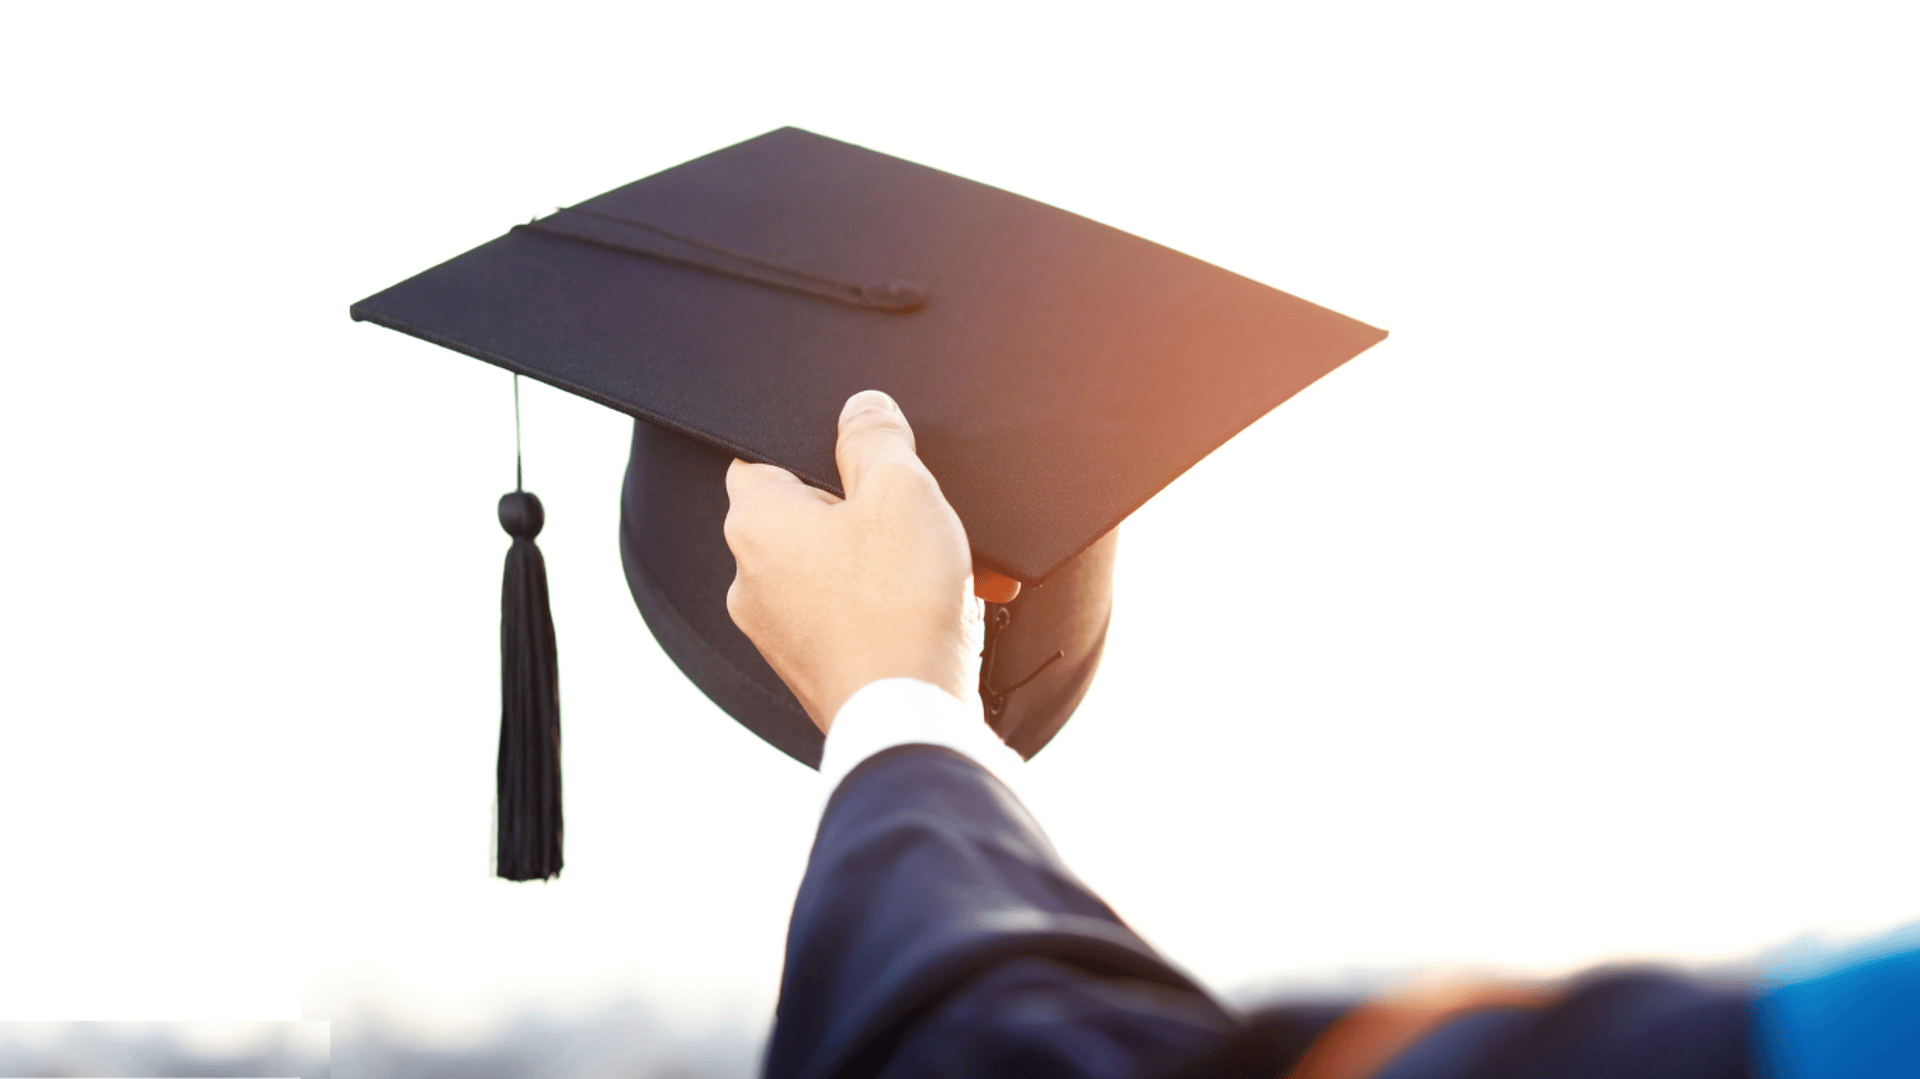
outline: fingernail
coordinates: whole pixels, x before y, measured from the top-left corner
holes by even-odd
[[[898,407],[889,395],[877,390],[863,390],[851,396],[843,408],[840,418],[843,421],[862,410],[875,407],[898,412]]]

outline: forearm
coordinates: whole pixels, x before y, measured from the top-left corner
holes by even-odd
[[[1048,978],[1133,985],[1166,998],[1186,1041],[1223,1036],[1232,1022],[1196,985],[1158,957],[1063,866],[1038,826],[1009,790],[975,762],[949,748],[902,744],[862,760],[836,789],[826,809],[790,929],[780,1008],[766,1069],[770,1078],[863,1074],[855,1061],[894,1050],[907,1029],[948,1008],[963,1007],[968,988],[1007,963],[1036,959],[1059,969]],[[997,1023],[982,1019],[974,1034],[990,1040]]]

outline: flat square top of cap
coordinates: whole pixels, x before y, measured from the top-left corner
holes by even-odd
[[[1018,195],[789,127],[688,162],[521,227],[353,306],[351,314],[510,369],[757,461],[778,464],[818,487],[840,493],[833,450],[838,410],[851,393],[874,387],[892,394],[913,425],[921,454],[959,514],[980,562],[1029,583],[1041,581],[1228,438],[1318,378],[1383,338],[1385,332],[1171,250]]]

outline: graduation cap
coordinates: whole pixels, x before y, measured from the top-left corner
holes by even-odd
[[[854,391],[884,389],[912,421],[920,454],[965,525],[976,564],[1024,585],[1010,603],[990,604],[980,680],[985,718],[1013,748],[1030,758],[1060,729],[1086,691],[1105,641],[1117,525],[1161,488],[1260,416],[1385,336],[1383,331],[1179,253],[1033,200],[806,131],[785,127],[541,217],[353,306],[351,316],[419,337],[635,416],[620,539],[627,582],[648,625],[673,660],[715,703],[774,747],[817,767],[823,737],[725,610],[734,564],[721,532],[730,459],[777,464],[817,487],[841,494],[834,454],[837,413]],[[514,537],[503,603],[503,720],[497,860],[502,877],[546,877],[559,870],[558,691],[543,566],[532,540],[543,519],[538,499],[518,489],[501,500],[501,522]]]

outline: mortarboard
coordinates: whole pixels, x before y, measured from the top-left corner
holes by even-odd
[[[834,450],[837,414],[851,393],[874,387],[892,394],[914,426],[919,452],[964,523],[977,562],[1026,586],[1009,604],[990,604],[981,685],[987,721],[1027,757],[1053,737],[1085,693],[1105,639],[1117,524],[1164,486],[1251,422],[1386,335],[1382,331],[1190,257],[1033,200],[836,140],[788,127],[713,153],[536,220],[352,306],[352,314],[595,400],[637,418],[623,498],[622,559],[637,605],[666,652],[713,701],[768,742],[807,764],[818,764],[822,736],[724,610],[734,564],[722,536],[725,467],[732,457],[781,465],[812,485],[840,494]],[[518,490],[501,501],[502,522],[515,537],[504,602],[500,874],[521,879],[558,872],[558,716],[543,568],[532,545],[542,509]],[[525,860],[510,833],[552,837],[551,852]]]

